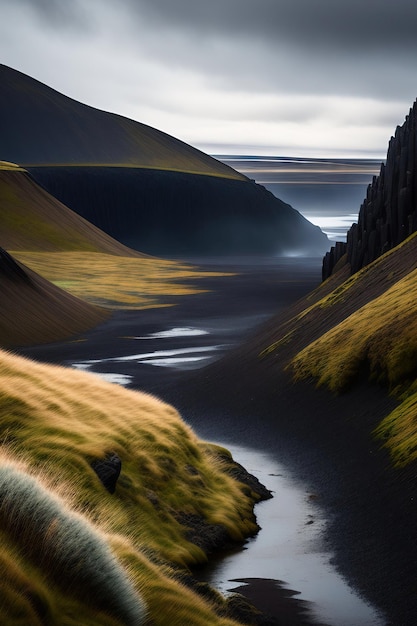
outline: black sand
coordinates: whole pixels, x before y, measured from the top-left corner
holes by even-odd
[[[417,503],[409,471],[392,470],[386,453],[369,434],[379,421],[395,404],[381,388],[363,385],[340,397],[336,397],[307,383],[293,384],[289,375],[279,367],[268,369],[252,357],[246,359],[245,350],[232,348],[223,359],[205,368],[193,371],[175,370],[127,362],[122,371],[133,376],[133,387],[152,392],[174,404],[202,437],[245,444],[272,451],[295,471],[327,510],[330,521],[326,539],[334,549],[336,562],[341,572],[364,596],[387,614],[387,625],[410,626],[416,623],[417,591],[415,572]],[[319,283],[319,262],[303,263],[297,260],[276,266],[266,263],[239,265],[239,277],[211,279],[202,284],[213,289],[212,293],[180,298],[176,307],[135,312],[119,312],[108,322],[74,342],[64,342],[20,351],[37,359],[60,363],[133,354],[139,350],[137,340],[122,338],[142,335],[174,327],[211,325],[212,333],[195,339],[195,345],[219,343],[234,346],[245,340],[253,347],[250,338],[257,324],[263,324],[268,316],[287,307]],[[271,584],[258,582],[249,586],[255,601],[268,613],[272,606],[278,625],[288,623],[271,593]],[[184,340],[168,339],[166,346],[173,349],[184,344]],[[145,350],[161,349],[159,345],[148,339]],[[110,371],[114,371],[114,364],[106,364]],[[190,337],[186,345],[194,345]]]

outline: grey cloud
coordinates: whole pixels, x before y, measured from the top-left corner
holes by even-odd
[[[381,0],[259,0],[214,0],[210,2],[191,0],[120,0],[119,6],[129,12],[132,38],[140,31],[148,46],[148,53],[163,63],[204,74],[211,84],[225,90],[291,91],[297,93],[313,92],[322,94],[361,95],[378,98],[403,98],[410,101],[415,95],[413,85],[417,85],[417,68],[415,61],[417,50],[417,3],[413,0],[398,0],[394,3]]]
[[[313,46],[323,50],[334,46],[356,53],[366,50],[401,48],[416,48],[417,5],[414,0],[398,0],[391,2],[376,0],[305,0],[214,0],[210,2],[191,0],[122,0],[138,15],[147,15],[161,24],[166,23],[185,30],[192,29],[207,35],[251,36],[266,39],[271,43],[294,41],[302,47]]]
[[[85,5],[81,0],[70,0],[66,1],[56,0],[2,0],[3,4],[16,8],[17,3],[26,7],[26,9],[30,10],[46,25],[61,29],[89,30],[91,24],[89,20]],[[23,12],[22,18],[28,17]]]
[[[358,56],[364,52],[377,51],[384,53],[395,50],[416,50],[417,3],[413,0],[397,0],[393,2],[381,0],[282,0],[170,0],[118,0],[116,11],[128,10],[131,18],[139,26],[149,19],[155,28],[176,30],[188,34],[193,33],[197,36],[241,38],[257,38],[273,46],[280,45],[284,42],[304,48],[311,48],[324,51],[333,50],[343,50]],[[86,25],[88,14],[93,22],[94,14],[114,4],[112,0],[70,0],[2,0],[7,3],[21,2],[37,11],[43,19],[65,27],[68,23]]]

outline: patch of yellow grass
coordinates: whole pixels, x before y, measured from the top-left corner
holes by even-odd
[[[383,294],[358,310],[304,349],[295,357],[292,363],[296,376],[300,378],[311,376],[317,379],[319,385],[324,384],[334,391],[339,392],[353,382],[361,367],[365,366],[373,379],[388,383],[391,388],[414,378],[417,370],[417,270],[415,270],[396,283]]]
[[[199,515],[209,524],[221,523],[233,538],[241,539],[257,530],[252,511],[253,500],[243,486],[228,475],[216,447],[200,441],[172,407],[149,395],[127,390],[88,374],[64,368],[40,364],[0,351],[0,440],[11,459],[24,459],[23,470],[40,478],[45,487],[63,498],[66,506],[84,516],[104,536],[148,607],[152,623],[156,626],[213,625],[232,626],[234,622],[216,615],[210,603],[182,585],[171,564],[183,567],[206,560],[205,552],[186,539],[186,530],[177,519],[179,514]],[[52,615],[60,614],[59,624],[91,624],[95,626],[117,623],[95,616],[82,600],[77,602],[45,582],[42,562],[33,562],[16,537],[7,540],[8,528],[3,526],[0,515],[0,534],[4,539],[0,556],[4,563],[13,562],[17,571],[2,582],[4,593],[0,600],[0,622],[13,626],[31,622],[30,612],[40,601]],[[117,453],[123,463],[115,494],[108,494],[91,467],[91,462],[112,452]],[[22,598],[16,580],[30,581]],[[9,611],[13,618],[5,622],[4,616]]]
[[[184,167],[170,165],[168,159],[166,162],[160,161],[154,165],[149,165],[138,163],[135,159],[131,162],[98,162],[58,163],[50,163],[46,162],[41,164],[26,164],[27,167],[81,168],[103,168],[108,167],[130,169],[140,169],[172,172],[225,179],[244,181],[248,180],[243,174],[210,157],[208,157],[212,162],[207,162],[206,168],[202,162],[190,165],[190,162],[184,162]]]
[[[0,161],[0,170],[11,171],[25,171],[23,168],[16,164],[11,162],[4,161]]]
[[[204,272],[195,267],[168,260],[146,257],[141,258],[116,256],[108,254],[87,252],[36,252],[12,251],[13,256],[45,278],[76,296],[91,303],[113,309],[139,309],[173,304],[163,298],[168,297],[202,293],[206,290],[194,286],[191,282],[208,277],[233,275],[219,272]]]
[[[359,378],[365,376],[376,382],[384,384],[399,398],[400,405],[381,422],[375,433],[389,450],[396,465],[406,465],[417,458],[417,271],[416,269],[397,282],[380,296],[356,311],[342,322],[331,329],[296,355],[291,364],[297,379],[313,377],[319,385],[326,385],[332,392],[341,393]],[[351,279],[326,298],[326,304],[332,304],[345,294],[353,283]]]

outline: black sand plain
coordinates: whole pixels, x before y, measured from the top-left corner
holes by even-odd
[[[67,364],[92,360],[91,371],[117,372],[132,376],[130,387],[153,393],[176,406],[184,418],[203,438],[244,444],[272,452],[293,470],[326,509],[329,521],[325,539],[332,547],[339,570],[365,597],[385,613],[387,626],[410,626],[416,623],[417,597],[414,579],[414,564],[417,553],[414,522],[417,518],[417,501],[408,470],[396,470],[391,467],[387,454],[369,433],[396,403],[383,389],[363,382],[342,396],[336,396],[307,382],[293,383],[284,361],[275,363],[273,369],[257,358],[257,350],[268,327],[288,315],[295,303],[320,283],[320,259],[205,259],[204,268],[236,272],[236,276],[205,279],[197,285],[209,289],[207,293],[173,299],[175,306],[139,311],[118,311],[108,321],[88,333],[69,341],[23,349],[19,353],[47,362]],[[220,346],[215,361],[197,369],[156,367],[133,360],[101,360],[146,352],[162,349],[160,340],[150,338],[138,349],[138,338],[173,328],[209,328],[208,334],[186,338],[188,347]],[[287,593],[278,594],[271,582],[253,581],[249,588],[258,607],[274,614],[272,624],[308,624],[303,608]],[[164,338],[164,349],[175,350],[184,347],[184,337]]]

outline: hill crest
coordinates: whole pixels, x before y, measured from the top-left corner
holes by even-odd
[[[0,125],[1,129],[0,152],[2,158],[24,165],[113,165],[179,171],[243,180],[248,180],[235,170],[176,138],[139,122],[83,104],[14,69],[0,64]]]

